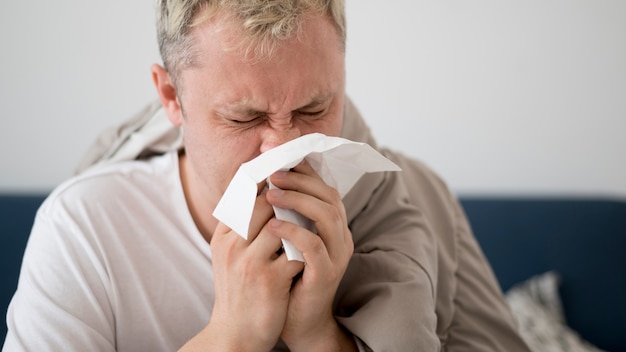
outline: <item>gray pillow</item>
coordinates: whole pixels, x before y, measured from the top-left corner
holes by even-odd
[[[558,290],[559,282],[559,277],[557,273],[551,271],[531,278],[513,287],[506,293],[505,297],[515,316],[522,336],[532,350],[538,352],[559,352],[563,351],[576,352],[602,352],[598,348],[585,341],[574,331],[566,325]]]

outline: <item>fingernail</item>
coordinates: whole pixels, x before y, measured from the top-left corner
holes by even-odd
[[[281,226],[282,222],[282,221],[275,218],[271,219],[271,220],[269,225],[273,228],[277,228]]]
[[[278,171],[274,174],[279,178],[285,178],[287,176],[287,172],[289,171],[285,171],[279,170],[281,171]]]
[[[271,192],[273,197],[282,197],[284,194],[285,193],[284,190],[280,189],[273,189],[268,192]]]

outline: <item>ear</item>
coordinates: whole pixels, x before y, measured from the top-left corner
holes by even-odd
[[[171,79],[169,72],[163,67],[157,64],[153,64],[151,68],[152,76],[155,86],[161,102],[167,114],[170,121],[176,126],[181,126],[182,122],[182,111],[180,102],[176,93],[176,89]]]

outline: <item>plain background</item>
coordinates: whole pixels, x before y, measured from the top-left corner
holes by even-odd
[[[396,149],[430,164],[458,194],[602,196],[626,199],[626,1],[617,0],[432,1],[410,0],[347,0],[348,37],[347,56],[347,89],[381,144]],[[100,131],[123,121],[156,97],[150,74],[150,64],[160,61],[156,44],[153,0],[112,0],[104,2],[77,0],[0,1],[0,114],[0,192],[47,192],[71,175],[81,156]]]

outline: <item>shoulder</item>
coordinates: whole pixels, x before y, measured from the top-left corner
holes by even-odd
[[[395,181],[405,190],[409,202],[417,208],[427,221],[431,229],[436,235],[442,247],[454,254],[456,238],[460,231],[467,232],[467,222],[458,199],[441,176],[424,162],[398,152],[383,149],[382,153],[403,169],[396,177]]]
[[[448,186],[441,176],[428,165],[419,159],[415,158],[394,150],[383,148],[381,151],[386,157],[398,164],[402,169],[400,173],[401,177],[411,186],[417,190],[422,191],[435,192],[441,195],[447,196],[451,193]]]
[[[128,203],[140,195],[151,194],[165,188],[174,188],[179,184],[177,156],[173,152],[146,160],[136,161],[127,161],[95,167],[69,179],[61,184],[49,195],[40,208],[39,213],[49,213],[60,208],[67,208],[74,209],[78,207],[113,206],[117,203],[122,202]]]
[[[381,153],[398,165],[403,170],[398,172],[396,178],[405,188],[411,203],[418,205],[422,210],[433,215],[440,216],[444,214],[454,217],[458,216],[458,199],[451,190],[445,180],[427,164],[415,158],[393,150],[382,148]]]
[[[179,219],[180,212],[176,212],[184,201],[177,171],[172,165],[177,165],[176,155],[166,155],[143,161],[121,162],[88,170],[68,180],[56,188],[43,203],[37,212],[28,244],[32,253],[44,251],[49,247],[75,248],[77,250],[56,250],[58,256],[64,257],[66,252],[84,256],[78,262],[95,260],[99,262],[112,253],[121,253],[132,241],[139,241],[149,233],[153,233]]]

